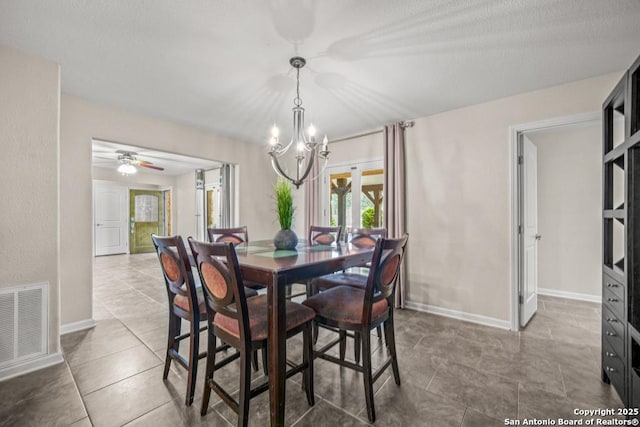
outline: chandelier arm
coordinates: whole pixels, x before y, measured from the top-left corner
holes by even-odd
[[[294,184],[298,187],[303,183],[310,173],[313,166],[313,164],[315,160],[315,154],[316,154],[315,150],[310,152],[312,153],[311,154],[304,173]]]
[[[294,182],[294,180],[287,175],[282,169],[278,161],[277,157],[273,156],[272,157],[272,166],[278,175],[292,182]]]

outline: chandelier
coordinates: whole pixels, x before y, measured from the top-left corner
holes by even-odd
[[[316,130],[314,126],[310,125],[305,133],[304,110],[300,96],[299,81],[300,69],[306,64],[306,60],[301,57],[294,57],[289,60],[292,67],[296,69],[296,97],[294,98],[293,117],[293,131],[291,139],[286,145],[281,144],[279,137],[281,133],[275,123],[271,130],[270,147],[269,154],[271,157],[272,167],[279,175],[288,180],[298,188],[309,175],[317,156],[324,161],[323,169],[326,165],[329,153],[327,136],[325,135],[321,145],[316,139]],[[295,175],[291,176],[283,169],[280,163],[280,159],[291,147],[295,147],[296,152],[295,159],[296,160]]]

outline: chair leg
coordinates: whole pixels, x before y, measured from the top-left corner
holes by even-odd
[[[394,326],[393,319],[393,314],[384,322],[385,336],[385,341],[392,360],[392,366],[394,377],[395,382],[398,386],[401,384],[399,372],[395,342]]]
[[[166,353],[164,369],[163,375],[163,379],[167,379],[172,359],[171,354],[171,350],[177,351],[179,347],[179,342],[176,342],[175,337],[180,335],[181,323],[181,318],[172,313],[170,313],[169,325],[168,330],[168,336]]]
[[[266,376],[270,375],[268,373],[268,349],[267,347],[263,347],[261,350],[262,356],[263,372],[265,376]]]
[[[354,336],[354,353],[355,363],[358,364],[360,360],[361,340],[360,333],[355,331]]]
[[[258,361],[258,356],[257,351],[253,351],[252,354],[251,362],[252,364],[253,370],[257,372],[259,370]]]
[[[310,282],[307,282],[306,290],[307,298],[309,298],[318,293],[317,287],[314,283],[313,285],[313,281],[308,281]],[[318,325],[314,320],[312,323],[312,336],[314,346],[317,343],[319,331]]]
[[[346,341],[347,335],[346,331],[340,331],[339,334],[340,338],[339,347],[339,355],[341,360],[345,360],[346,350]]]
[[[188,378],[186,402],[187,407],[193,403],[196,382],[199,350],[199,339],[200,335],[199,328],[199,322],[195,321],[198,319],[191,319],[190,324],[190,350],[189,357]]]
[[[372,377],[371,354],[371,336],[369,331],[363,331],[362,333],[363,355],[362,353],[363,367],[364,389],[368,417],[369,421],[373,423],[376,419],[373,396],[373,382]]]
[[[313,368],[314,364],[311,323],[308,322],[303,331],[303,362],[306,366],[303,376],[303,382],[309,406],[314,406],[315,402],[314,391],[314,370]]]
[[[382,338],[382,329],[380,325],[376,328],[376,330],[378,339],[381,340]]]
[[[250,385],[251,387],[251,353],[251,348],[242,348],[240,358],[241,362],[240,387],[238,404],[239,402],[238,415],[238,426],[246,427],[248,425],[249,413]]]
[[[201,413],[202,416],[206,415],[208,408],[209,401],[211,392],[211,388],[209,382],[212,381],[214,372],[216,353],[216,341],[217,339],[213,333],[209,329],[208,342],[208,349],[206,363],[206,368],[204,386],[203,396],[202,400]]]

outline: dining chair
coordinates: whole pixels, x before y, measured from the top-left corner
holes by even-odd
[[[242,243],[248,243],[249,239],[247,226],[239,226],[241,227],[227,228],[208,228],[207,230],[209,241],[213,243],[230,242],[236,246]],[[256,282],[244,280],[244,285],[245,287],[257,290],[266,288],[266,285]]]
[[[213,243],[199,242],[189,238],[189,242],[204,289],[208,328],[208,352],[201,415],[207,414],[211,391],[214,390],[226,404],[230,406],[238,415],[238,426],[248,426],[249,400],[270,388],[267,380],[251,388],[250,354],[258,349],[265,350],[268,346],[268,303],[266,294],[247,299],[234,246],[230,243]],[[301,364],[291,364],[286,373],[286,378],[303,371],[303,384],[309,406],[313,406],[315,402],[313,388],[313,352],[311,338],[311,323],[315,315],[313,310],[301,304],[286,301],[286,338],[303,333],[303,355]],[[240,358],[240,377],[239,396],[237,401],[214,378],[216,371],[237,358]],[[218,338],[239,351],[216,364],[216,342]]]
[[[345,285],[360,288],[364,288],[367,284],[369,261],[362,266],[312,279],[307,287],[307,298],[337,286]],[[387,237],[387,231],[383,228],[348,228],[345,241],[360,248],[369,248],[374,247],[378,239]],[[360,349],[359,340],[359,334],[356,333],[354,349],[355,353],[355,361],[359,362],[359,353]],[[317,325],[314,325],[313,333],[314,343],[317,341],[318,332]],[[382,336],[381,327],[378,325],[377,334],[380,340]]]
[[[235,245],[249,241],[248,230],[246,226],[239,226],[241,227],[229,228],[208,228],[207,230],[210,243],[211,242],[230,242]]]
[[[392,366],[395,383],[400,386],[400,378],[395,344],[394,325],[394,303],[396,283],[404,256],[408,236],[406,233],[403,237],[395,239],[379,239],[376,243],[366,284],[364,288],[349,286],[337,286],[313,296],[302,302],[316,312],[315,322],[339,330],[338,338],[314,351],[314,356],[363,373],[365,397],[368,417],[371,422],[375,422],[375,412],[373,396],[373,383],[387,367]],[[371,331],[379,325],[383,325],[389,358],[373,373],[371,362]],[[357,332],[362,338],[362,364],[349,362],[344,357],[344,344],[349,332]],[[340,358],[327,353],[336,343],[341,345]]]
[[[312,245],[317,244],[329,245],[335,242],[335,243],[339,242],[342,234],[342,226],[327,226],[329,227],[321,226],[311,225],[308,232],[308,243]]]
[[[169,320],[168,337],[164,368],[163,379],[167,379],[172,359],[188,371],[186,405],[190,406],[193,402],[197,370],[198,360],[207,356],[205,352],[199,354],[199,344],[200,332],[206,330],[206,326],[200,327],[200,323],[206,321],[206,309],[203,298],[197,290],[187,252],[181,236],[159,236],[152,234],[151,237],[159,259],[165,282],[169,301]],[[189,358],[185,359],[179,352],[180,341],[189,338]],[[189,322],[189,332],[181,334],[182,319]]]

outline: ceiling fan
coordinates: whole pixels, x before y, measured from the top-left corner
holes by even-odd
[[[127,175],[134,174],[137,172],[136,166],[146,168],[162,171],[165,169],[158,166],[153,165],[153,163],[146,161],[137,159],[135,156],[138,154],[135,152],[120,150],[115,151],[118,155],[117,159],[120,165],[118,166],[117,171],[123,175]]]

